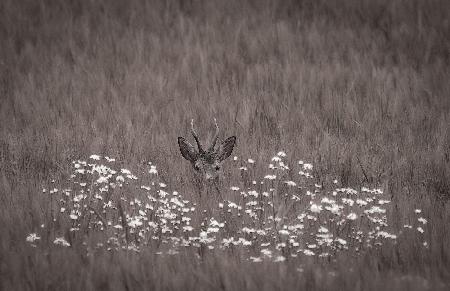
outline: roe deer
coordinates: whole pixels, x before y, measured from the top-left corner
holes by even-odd
[[[201,144],[197,134],[194,129],[194,122],[192,118],[191,123],[191,132],[197,144],[197,149],[193,146],[183,137],[178,137],[178,143],[182,156],[191,163],[196,172],[203,178],[198,181],[201,185],[205,179],[209,182],[213,182],[213,183],[220,194],[217,184],[218,178],[221,172],[221,168],[223,161],[231,155],[236,141],[236,136],[231,136],[224,141],[216,148],[219,132],[219,128],[215,119],[214,119],[216,131],[211,144],[207,150],[204,150]]]

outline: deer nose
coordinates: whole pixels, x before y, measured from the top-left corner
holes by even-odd
[[[209,180],[213,178],[213,177],[210,173],[206,173],[206,179]]]

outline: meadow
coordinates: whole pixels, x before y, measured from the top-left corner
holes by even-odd
[[[108,1],[2,0],[0,10],[0,290],[293,290],[448,290],[450,283],[450,2],[443,0],[425,0],[181,1]],[[231,157],[224,163],[221,195],[204,195],[193,185],[193,168],[180,154],[176,137],[183,136],[190,140],[190,119],[194,119],[202,140],[211,140],[215,117],[221,127],[220,140],[235,134],[238,140]]]

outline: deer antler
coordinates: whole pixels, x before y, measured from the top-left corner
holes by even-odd
[[[218,138],[219,132],[219,128],[215,117],[214,120],[214,121],[216,129],[211,145],[209,149],[209,151],[213,151]]]
[[[192,119],[191,122],[191,132],[197,144],[197,145],[199,152],[204,152],[203,148],[202,147],[197,134],[194,129],[194,119]]]

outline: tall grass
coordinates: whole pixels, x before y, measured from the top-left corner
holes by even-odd
[[[204,1],[57,1],[5,0],[0,3],[0,229],[0,283],[5,290],[36,289],[149,289],[236,290],[326,289],[377,290],[381,288],[406,290],[445,289],[450,279],[449,195],[450,191],[450,43],[449,2],[444,0]],[[151,249],[135,252],[100,253],[88,257],[80,248],[52,248],[36,251],[24,239],[45,221],[48,199],[41,194],[43,187],[68,181],[73,160],[84,159],[95,153],[115,157],[124,168],[140,169],[144,160],[158,165],[159,177],[189,200],[201,203],[191,180],[192,170],[179,153],[176,142],[177,136],[188,135],[189,119],[194,118],[205,140],[213,127],[214,116],[221,123],[222,138],[234,134],[239,138],[233,154],[263,162],[282,149],[292,157],[313,162],[318,184],[338,178],[343,187],[380,186],[393,202],[393,222],[399,225],[418,207],[428,220],[429,249],[421,248],[414,239],[403,241],[392,248],[381,248],[357,257],[343,253],[327,264],[310,257],[299,265],[292,262],[254,264],[240,256],[212,252],[201,259],[189,252],[173,257],[160,257]],[[225,164],[224,188],[238,184],[243,178],[235,172],[230,162]],[[263,176],[265,168],[255,168],[257,177]],[[210,202],[215,203],[219,200],[213,195]]]

